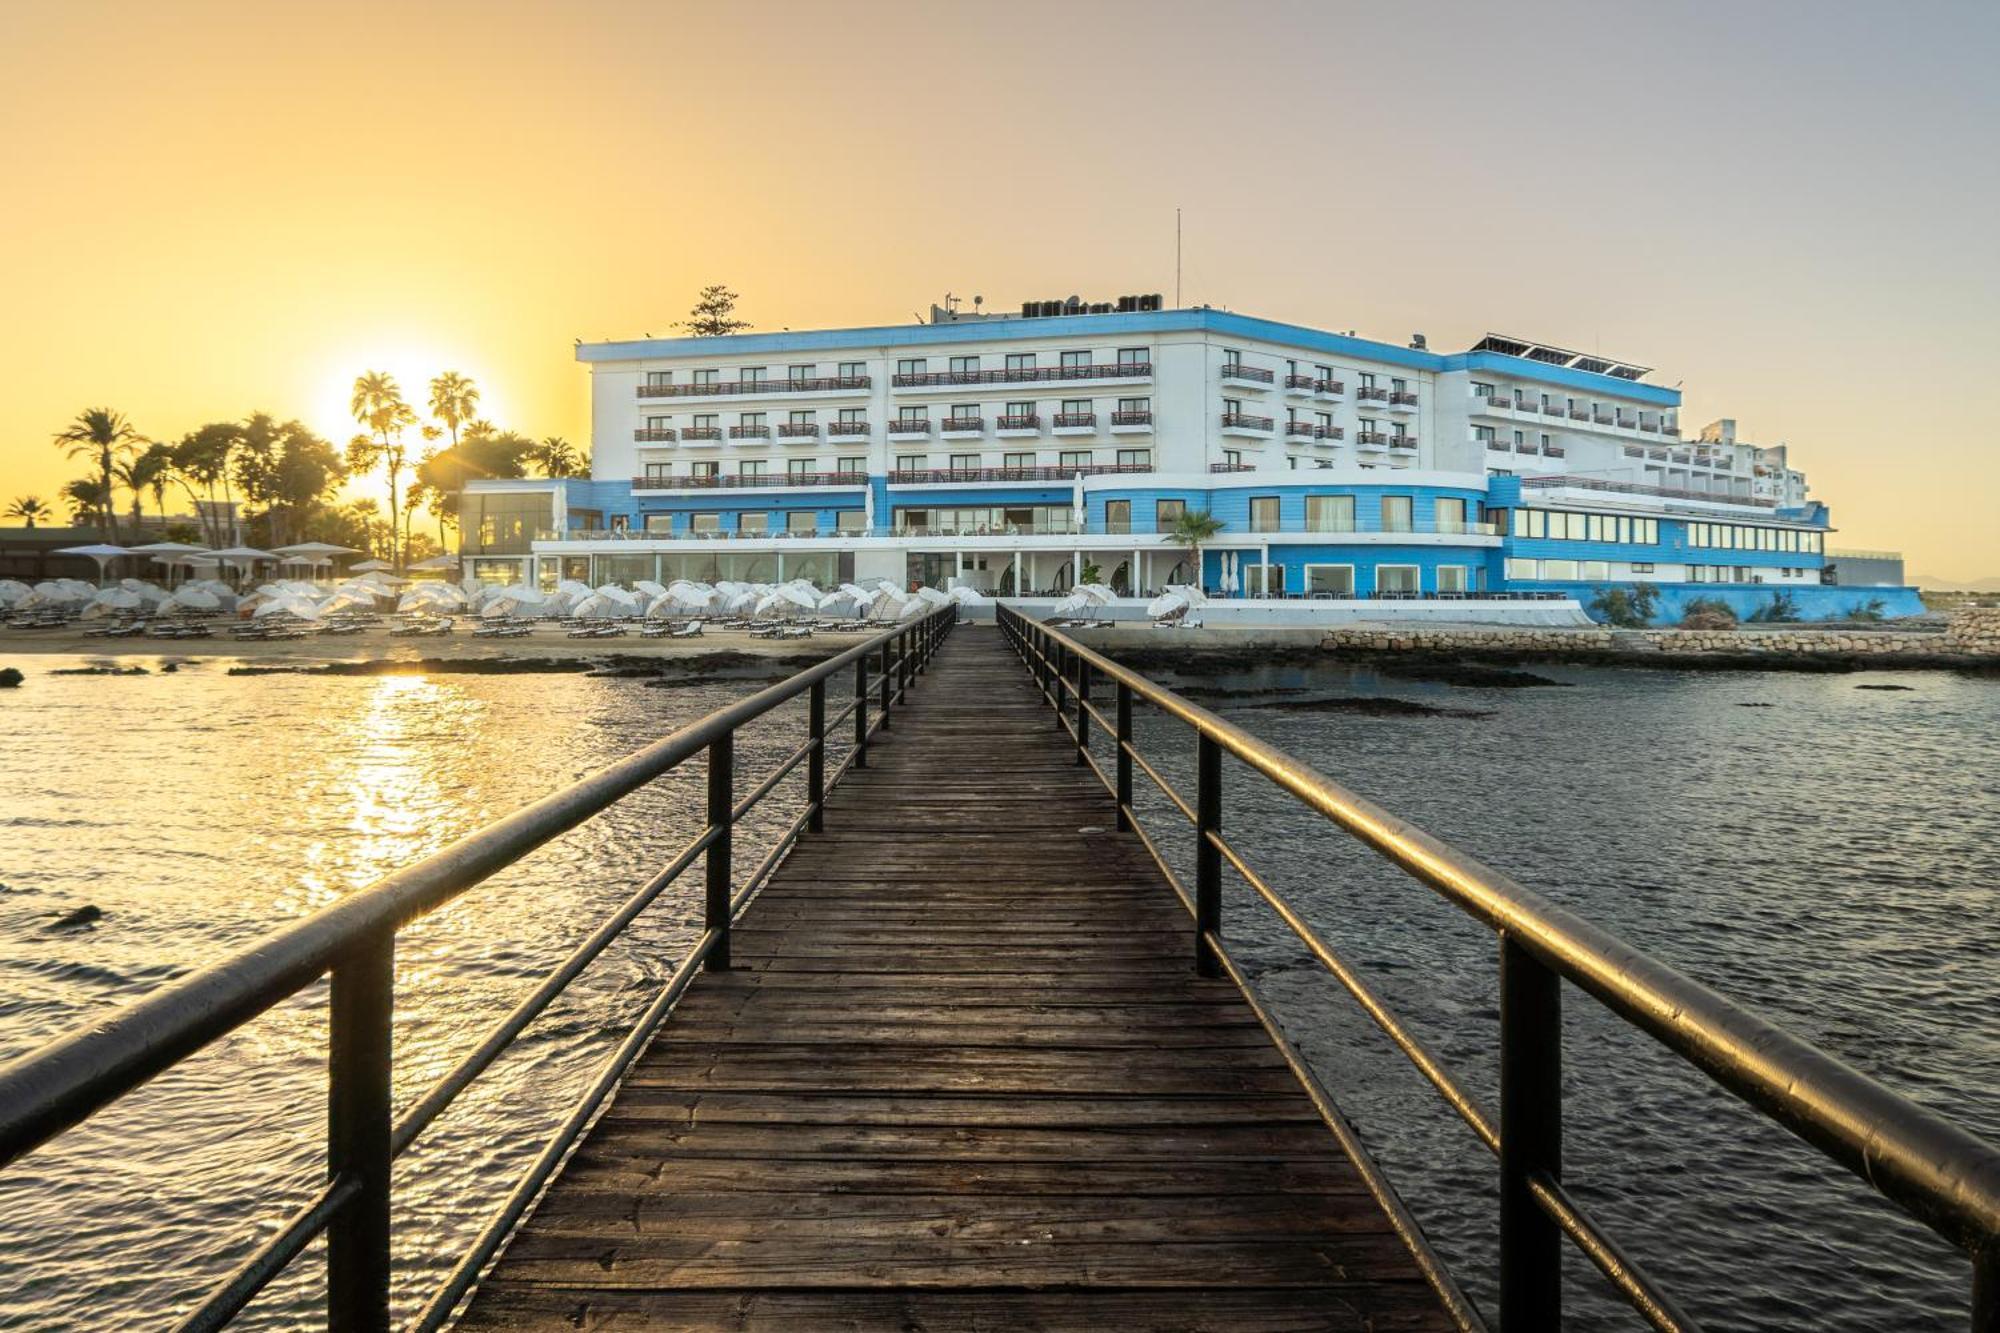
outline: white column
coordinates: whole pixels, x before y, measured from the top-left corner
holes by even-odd
[[[781,583],[785,581],[784,568],[784,550],[780,548],[775,551],[775,582]]]
[[[1019,549],[1013,553],[1015,590],[1016,596],[1022,595],[1025,590],[1024,584],[1025,574],[1023,559],[1023,554]]]
[[[1134,596],[1142,595],[1148,585],[1143,581],[1141,565],[1142,552],[1140,548],[1135,547],[1132,552],[1132,561],[1129,572],[1129,581],[1131,590]]]

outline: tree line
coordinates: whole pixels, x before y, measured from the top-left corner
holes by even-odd
[[[588,458],[559,435],[537,440],[499,427],[477,414],[480,392],[473,379],[451,370],[430,380],[426,416],[419,415],[391,374],[369,370],[354,380],[349,409],[361,429],[340,449],[296,420],[280,420],[267,412],[205,424],[172,441],[150,439],[119,412],[103,406],[84,410],[54,436],[54,445],[87,467],[86,474],[61,487],[60,497],[73,523],[95,527],[108,542],[119,542],[128,504],[131,531],[141,529],[148,503],[156,516],[166,516],[170,496],[185,496],[197,520],[166,536],[221,548],[231,539],[229,514],[238,514],[247,540],[260,548],[316,539],[365,551],[398,565],[430,553],[430,537],[414,530],[419,509],[437,519],[436,549],[445,549],[447,528],[457,524],[458,493],[470,479],[586,475]],[[5,513],[31,527],[55,518],[56,506],[38,495],[13,498]],[[338,500],[343,484],[377,474],[390,493],[387,511],[374,499]]]

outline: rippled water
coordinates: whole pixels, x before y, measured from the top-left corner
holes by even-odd
[[[1228,678],[1227,685],[1383,694],[1491,711],[1493,716],[1381,719],[1247,707],[1228,715],[1397,811],[1983,1134],[2000,1140],[2000,683],[1941,675],[1807,676],[1546,670],[1568,689],[1483,690],[1376,680],[1368,671],[1323,668]],[[741,692],[726,684],[671,691],[579,676],[225,677],[218,662],[135,678],[49,677],[40,658],[26,687],[0,697],[0,1058],[7,1058],[317,907]],[[1923,1328],[1964,1318],[1966,1265],[1913,1223],[1571,992],[1566,1010],[1569,1181],[1693,1310],[1717,1327]],[[315,1186],[324,1144],[324,990],[315,987],[0,1175],[0,1327],[148,1326],[189,1303]],[[397,1104],[413,1098],[697,826],[700,767],[663,780],[405,933],[397,959]],[[397,1166],[399,1309],[435,1282],[695,935],[697,880],[662,900]],[[1485,930],[1235,771],[1226,818],[1250,854],[1493,1108],[1496,950]],[[1462,1126],[1238,885],[1227,921],[1268,995],[1476,1296],[1491,1309],[1492,1165]],[[292,1325],[317,1306],[319,1263],[311,1254],[253,1309],[252,1328]],[[739,742],[739,772],[758,773],[795,737],[789,718]],[[1573,1284],[1582,1327],[1619,1327],[1580,1266]],[[1186,746],[1168,723],[1141,717],[1142,733],[1173,766]],[[53,918],[87,902],[106,913],[92,928],[51,931]]]

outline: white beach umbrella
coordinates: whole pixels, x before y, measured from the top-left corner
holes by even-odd
[[[1079,590],[1071,593],[1057,602],[1053,608],[1053,613],[1062,616],[1074,616],[1090,610],[1096,605],[1090,597]]]
[[[974,606],[986,604],[990,599],[978,589],[962,584],[952,590],[949,600],[961,606]]]
[[[917,588],[914,598],[922,602],[928,607],[941,607],[952,603],[949,595],[938,589],[927,586]]]
[[[457,569],[461,559],[455,555],[443,554],[409,565],[410,570],[423,571],[440,571]]]
[[[1200,588],[1192,585],[1169,585],[1165,591],[1179,595],[1190,608],[1199,608],[1207,604],[1210,599]]]
[[[822,615],[841,618],[850,618],[858,614],[860,607],[860,602],[851,592],[844,588],[826,594],[817,601],[815,609]]]
[[[1170,589],[1153,598],[1146,606],[1146,615],[1157,618],[1185,611],[1189,605],[1187,599],[1176,590]]]
[[[0,579],[0,606],[15,605],[34,593],[32,586],[18,580],[10,579]]]
[[[139,595],[124,588],[112,587],[100,591],[82,611],[82,616],[94,618],[118,612],[135,610],[146,604]]]
[[[360,573],[390,572],[394,567],[388,562],[373,558],[350,565],[350,573]]]
[[[221,609],[221,600],[216,593],[208,589],[186,584],[161,606],[162,611],[214,611]]]
[[[103,582],[109,561],[130,554],[130,548],[104,543],[100,543],[67,548],[62,548],[54,553],[89,557],[97,563],[99,570],[99,583]]]
[[[895,621],[907,599],[900,591],[892,587],[884,586],[877,589],[870,595],[865,607],[866,618],[872,621]]]
[[[293,594],[280,592],[263,600],[252,612],[253,619],[264,619],[281,615],[288,615],[304,621],[317,621],[320,617],[319,608],[309,599]]]
[[[1095,583],[1078,584],[1071,593],[1086,596],[1093,605],[1109,605],[1116,597],[1115,591],[1106,585]]]
[[[665,595],[667,591],[666,587],[652,580],[637,580],[633,586],[633,590],[649,601]]]
[[[797,581],[778,586],[770,596],[781,601],[785,606],[810,611],[818,609],[819,598],[809,585],[801,586]]]

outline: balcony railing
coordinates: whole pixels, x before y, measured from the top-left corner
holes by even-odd
[[[1609,412],[1593,411],[1591,417],[1592,424],[1601,425],[1615,425],[1615,418]]]
[[[1586,409],[1578,408],[1570,408],[1566,411],[1569,419],[1580,421],[1586,421],[1590,420],[1590,414]]]
[[[1268,432],[1274,428],[1274,422],[1271,417],[1257,416],[1239,412],[1226,412],[1221,415],[1221,426],[1226,429],[1244,429]]]
[[[1417,435],[1407,434],[1398,435],[1392,433],[1388,438],[1389,446],[1393,449],[1404,449],[1413,450],[1418,447],[1419,441]]]
[[[898,470],[889,473],[888,482],[893,485],[952,483],[1066,481],[1085,476],[1139,474],[1149,473],[1155,470],[1150,464],[1090,464],[997,468]]]
[[[652,473],[632,479],[634,490],[711,489],[753,489],[815,487],[865,487],[869,480],[866,474],[830,473],[788,473],[781,474],[741,475],[705,475]]]
[[[1355,397],[1358,404],[1382,403],[1386,404],[1389,398],[1388,389],[1375,386],[1363,386],[1355,390]]]
[[[1221,462],[1209,464],[1208,471],[1214,474],[1248,472],[1256,470],[1254,465],[1242,463]]]
[[[681,432],[682,442],[699,441],[719,441],[722,437],[722,430],[717,427],[688,427]]]
[[[1285,378],[1284,385],[1286,389],[1312,391],[1319,382],[1313,376],[1296,374],[1288,374]]]
[[[656,442],[674,442],[677,438],[677,432],[671,428],[639,428],[634,431],[634,440],[641,443]]]
[[[940,386],[1055,382],[1094,379],[1120,379],[1151,378],[1151,363],[1092,363],[1080,366],[1032,367],[993,370],[897,373],[892,378],[892,385],[898,388]]]
[[[1332,379],[1322,379],[1316,381],[1314,387],[1315,393],[1333,396],[1337,396],[1345,393],[1346,387],[1344,381]]]
[[[1343,427],[1334,425],[1317,428],[1316,437],[1323,440],[1338,441],[1343,439],[1345,434]]]
[[[1096,414],[1092,412],[1082,413],[1057,413],[1052,420],[1056,429],[1094,427],[1097,419]]]
[[[822,428],[816,423],[781,423],[778,428],[779,438],[796,439],[819,439]]]
[[[1405,391],[1396,391],[1389,394],[1389,401],[1392,406],[1416,406],[1418,402],[1418,396],[1415,392]]]
[[[1522,477],[1520,483],[1524,487],[1559,487],[1707,502],[1768,508],[1776,507],[1778,501],[1772,498],[1711,493],[1576,476],[1557,475],[1553,476]]]
[[[984,431],[984,418],[975,416],[952,416],[945,419],[942,424],[942,430],[946,433],[975,433]]]
[[[997,429],[1002,430],[1040,430],[1040,419],[1039,414],[1029,414],[1003,414],[997,418]]]
[[[734,439],[767,439],[771,437],[771,428],[767,425],[736,425],[729,428],[729,438]]]
[[[888,427],[889,434],[906,436],[915,435],[928,436],[933,428],[930,419],[917,419],[905,418],[891,421]]]
[[[1111,425],[1115,427],[1122,426],[1150,426],[1153,422],[1153,415],[1150,410],[1144,411],[1119,411],[1111,414]]]
[[[1551,443],[1543,446],[1543,455],[1550,457],[1561,458],[1566,456],[1566,450],[1564,446],[1557,444]]]
[[[1257,383],[1270,384],[1275,382],[1275,372],[1238,362],[1225,364],[1221,372],[1223,378]]]
[[[837,421],[829,424],[827,430],[829,436],[841,437],[866,436],[870,431],[870,423],[863,421]]]
[[[1357,444],[1368,446],[1385,446],[1389,443],[1390,437],[1386,432],[1378,431],[1359,431],[1356,436]]]
[[[1312,423],[1306,422],[1291,421],[1286,423],[1285,432],[1288,437],[1304,438],[1308,439],[1313,438],[1318,434],[1318,430]]]
[[[871,377],[865,375],[778,380],[740,380],[682,384],[646,384],[638,386],[637,395],[642,398],[700,397],[769,393],[802,393],[865,389],[871,387]]]

